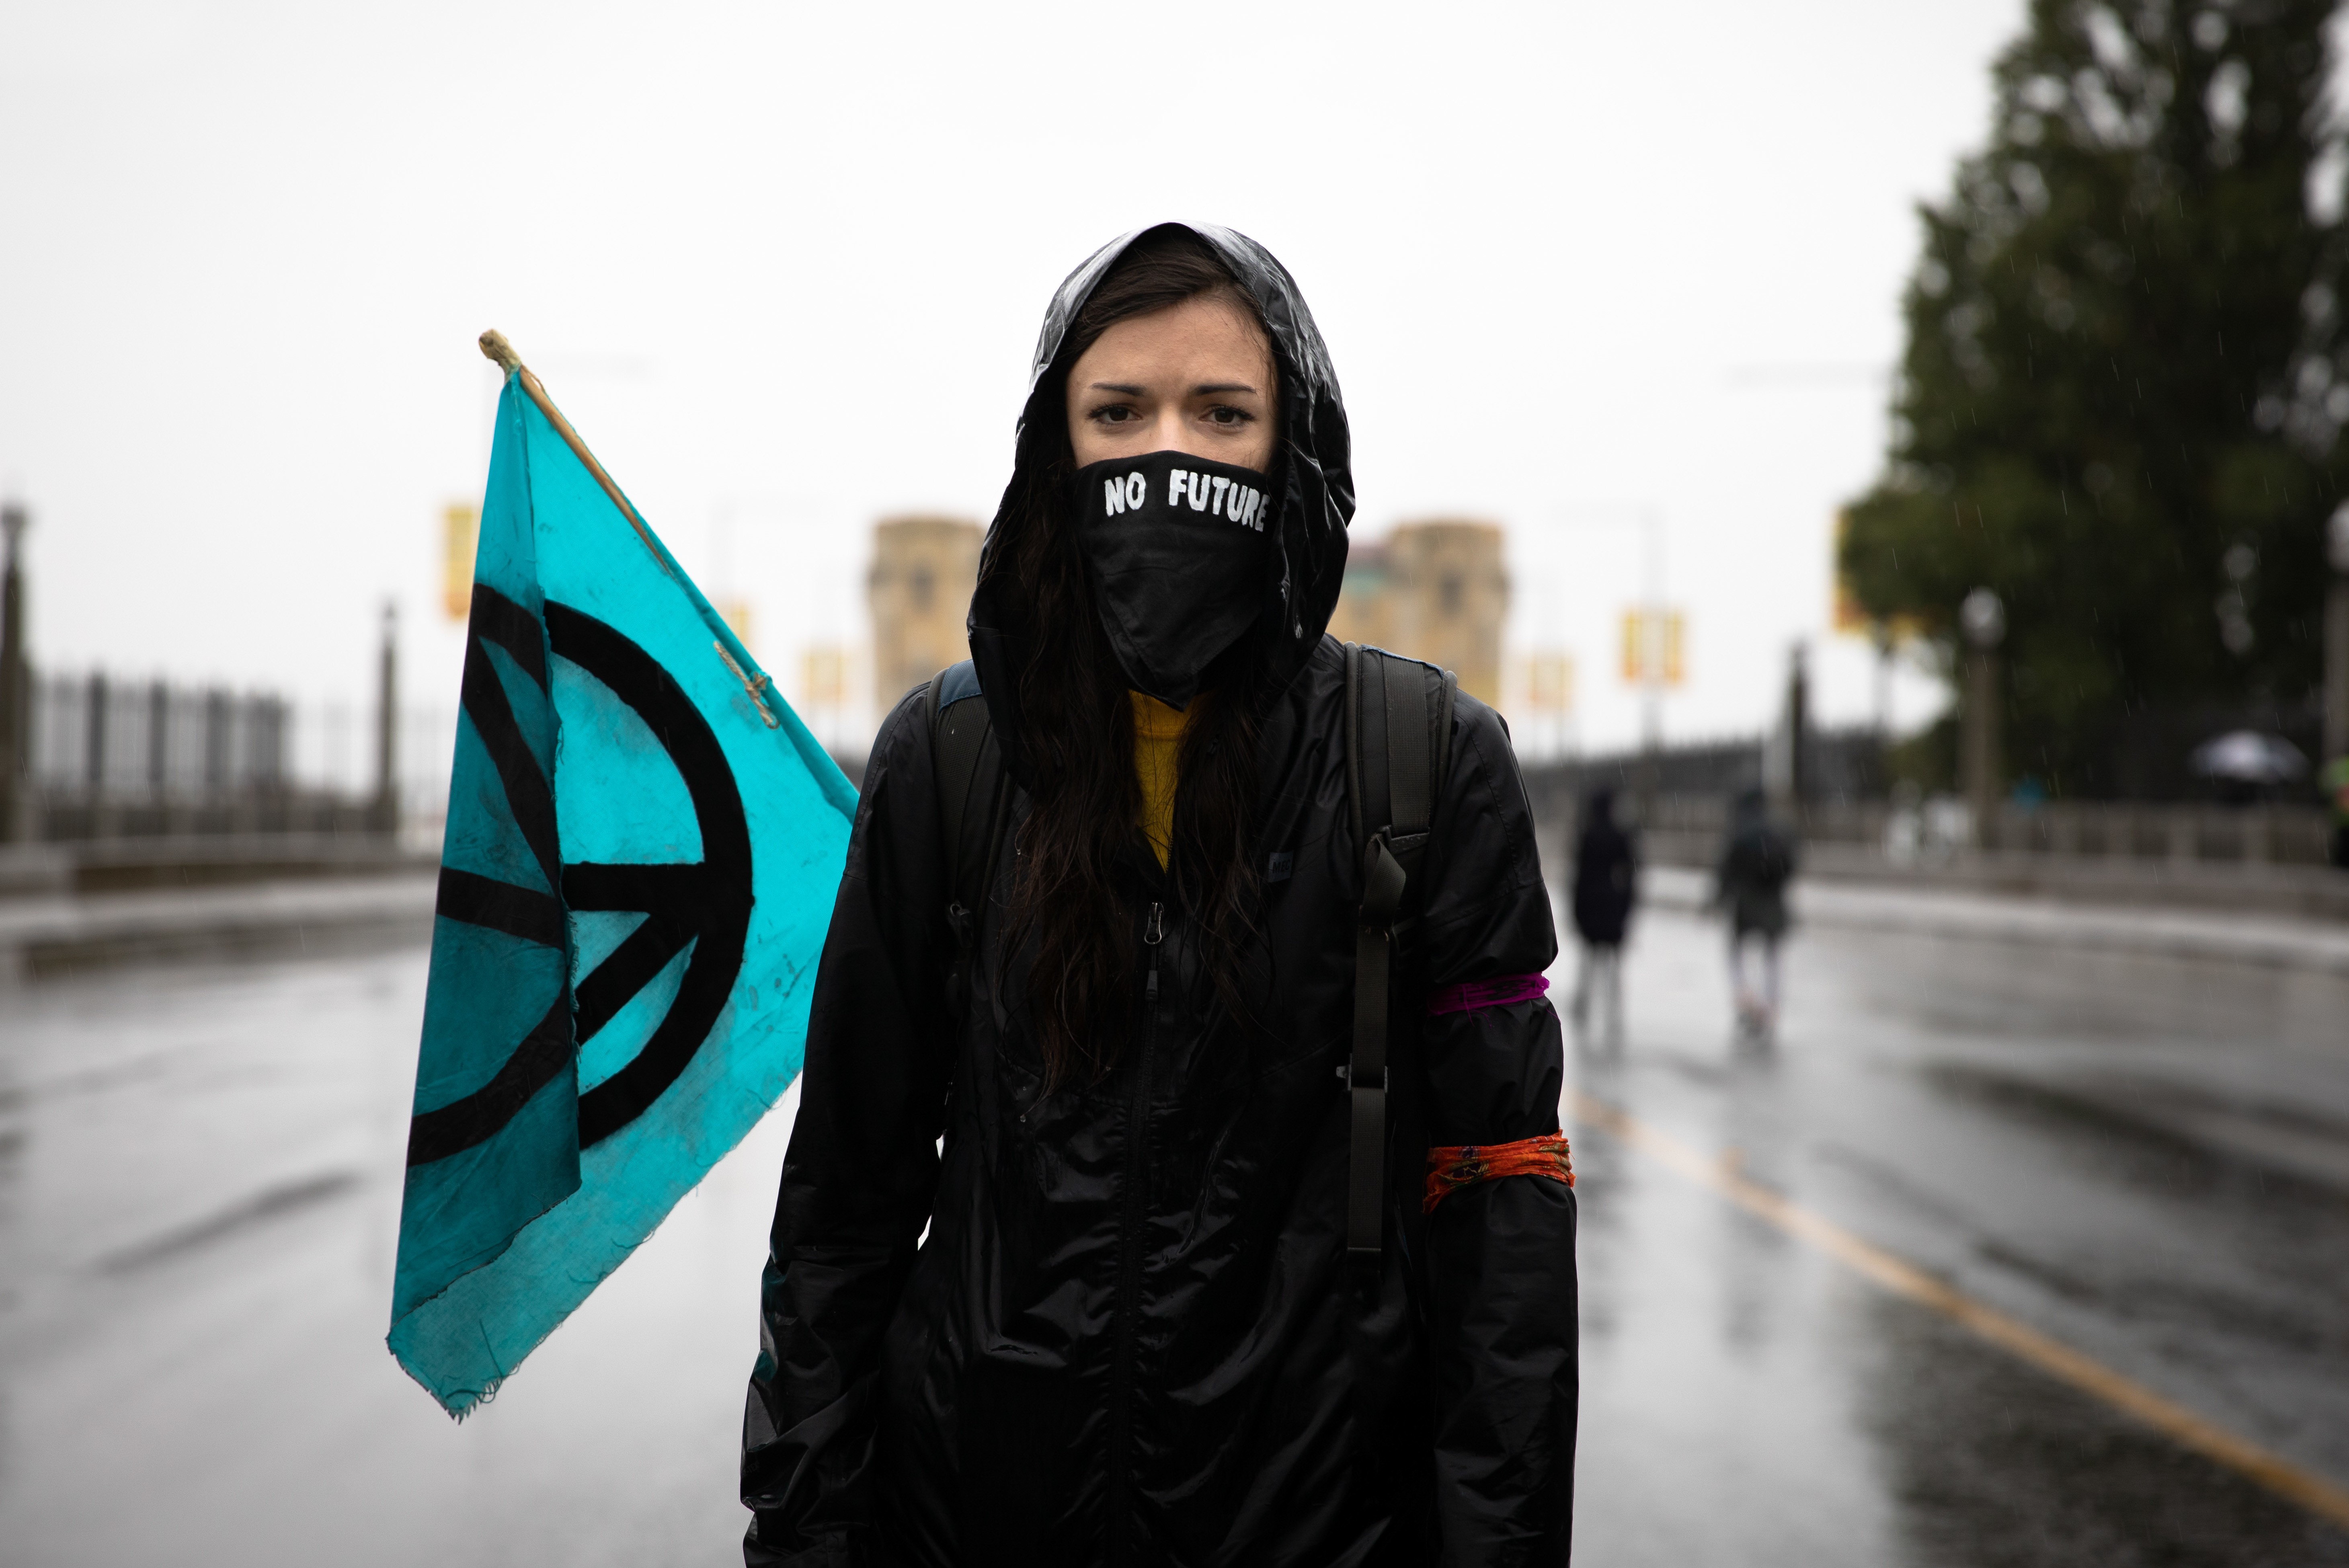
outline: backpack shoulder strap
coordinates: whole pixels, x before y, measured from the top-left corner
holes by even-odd
[[[961,1011],[989,876],[999,854],[1006,794],[1002,760],[973,664],[966,660],[938,673],[925,694],[925,714],[930,732],[936,794],[939,808],[942,857],[949,877],[947,918],[956,938],[957,956],[948,981],[949,1001],[957,1012]]]
[[[1345,657],[1344,715],[1350,815],[1362,869],[1362,898],[1358,912],[1353,1038],[1347,1075],[1350,1102],[1347,1241],[1350,1257],[1375,1262],[1382,1249],[1393,940],[1431,836],[1433,813],[1448,774],[1455,677],[1434,667],[1375,649],[1347,644]]]

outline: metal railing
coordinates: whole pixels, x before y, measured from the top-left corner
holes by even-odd
[[[1912,803],[1873,801],[1812,803],[1778,813],[1806,845],[1837,846],[1865,853],[1892,867],[1928,867],[1970,862],[2064,861],[2139,867],[2324,867],[2328,860],[2332,823],[2323,807],[2298,803],[2257,804],[2239,806],[2092,802],[2009,803],[1980,824],[1961,799],[1936,795]],[[1648,805],[1642,826],[1653,856],[1683,863],[1702,863],[1716,852],[1728,822],[1728,801],[1722,794],[1667,794]]]
[[[400,711],[388,777],[380,756],[379,715],[345,702],[300,703],[275,693],[192,687],[94,674],[41,674],[29,682],[26,760],[8,836],[24,843],[235,835],[419,836],[437,830],[446,792],[453,716],[440,711]]]

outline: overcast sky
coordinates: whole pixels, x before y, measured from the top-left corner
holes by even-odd
[[[0,486],[34,510],[32,642],[44,664],[279,687],[310,699],[366,696],[378,604],[401,605],[411,699],[453,709],[460,633],[439,618],[440,508],[481,490],[495,381],[472,340],[502,327],[705,589],[752,601],[755,649],[791,691],[804,643],[863,639],[862,573],[872,519],[899,509],[991,513],[1041,308],[1064,273],[1112,234],[1172,215],[1226,222],[1263,240],[1297,275],[1329,338],[1354,421],[1363,533],[1439,514],[1506,524],[1516,589],[1510,643],[1575,650],[1584,740],[1601,745],[1636,733],[1636,706],[1611,665],[1616,617],[1642,589],[1638,508],[1662,519],[1667,596],[1690,616],[1690,684],[1668,707],[1668,734],[1757,730],[1775,706],[1789,645],[1811,639],[1830,716],[1868,711],[1868,658],[1827,631],[1831,513],[1878,471],[1918,199],[1937,196],[1988,125],[1990,58],[2021,26],[2022,0],[1702,0],[1677,5],[885,6],[512,5],[18,4],[0,6]],[[1903,690],[1903,718],[1927,711],[1923,683]]]

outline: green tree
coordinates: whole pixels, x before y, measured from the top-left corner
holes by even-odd
[[[2349,410],[2341,332],[2340,155],[2326,101],[2332,0],[2033,1],[2027,31],[1995,65],[1996,110],[1989,149],[1961,163],[1950,199],[1920,209],[1925,243],[1905,297],[1908,337],[1886,475],[1850,509],[1838,566],[1863,608],[1920,624],[1946,662],[1955,651],[1957,606],[1972,587],[1992,587],[2007,607],[2003,743],[2010,764],[2070,794],[2110,787],[2105,744],[2122,713],[2268,697],[2296,703],[2320,677],[2323,520],[2338,499],[2331,453]]]

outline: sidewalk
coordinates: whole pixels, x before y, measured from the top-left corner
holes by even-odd
[[[45,894],[130,893],[150,890],[190,890],[234,885],[305,880],[341,880],[433,870],[438,846],[403,845],[381,836],[254,833],[125,838],[67,843],[0,845],[0,898],[13,898]]]
[[[2002,853],[1901,866],[1889,861],[1874,846],[1807,838],[1801,843],[1801,865],[1806,879],[2024,898],[2096,906],[2201,911],[2214,915],[2259,914],[2292,920],[2313,918],[2349,924],[2349,874],[2323,866]],[[1703,868],[1712,867],[1720,851],[1719,836],[1659,829],[1641,836],[1642,858],[1653,866]]]
[[[2195,958],[2349,975],[2349,926],[2337,921],[2254,913],[2105,905],[2054,898],[1797,877],[1789,897],[1797,923],[2180,958]],[[1642,900],[1657,908],[1694,910],[1703,907],[1712,888],[1709,872],[1652,865],[1642,873]]]
[[[133,962],[336,950],[425,941],[430,933],[438,871],[427,869],[341,878],[258,882],[227,887],[96,895],[55,893],[0,899],[0,987]]]
[[[0,986],[132,962],[334,950],[426,940],[429,934],[438,878],[429,869],[355,877],[260,882],[240,886],[98,895],[50,894],[0,899]],[[2210,960],[2349,975],[2349,924],[2266,914],[2091,904],[2071,899],[1798,877],[1791,896],[1797,922],[1819,926]],[[1709,873],[1652,865],[1642,873],[1642,900],[1652,907],[1694,912],[1711,891]]]

